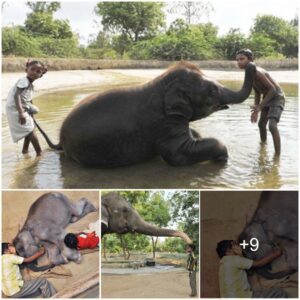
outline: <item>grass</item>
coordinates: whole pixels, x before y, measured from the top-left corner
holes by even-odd
[[[62,58],[33,58],[39,60],[40,60],[47,65],[49,70],[53,71],[68,70],[89,70],[112,69],[135,69],[166,68],[176,62],[172,61],[144,60],[107,60],[109,59],[102,60],[82,59],[70,58],[72,59]],[[273,60],[257,60],[256,64],[268,70],[298,70],[298,59],[294,58],[295,59]],[[17,57],[2,57],[2,72],[20,72],[24,71],[25,65],[28,59],[29,58]],[[224,70],[236,70],[236,65],[235,61],[224,61],[211,60],[207,61],[194,61],[192,62],[198,65],[203,69]]]

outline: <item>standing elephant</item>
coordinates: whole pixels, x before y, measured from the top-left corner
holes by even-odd
[[[158,236],[179,237],[183,239],[187,244],[192,244],[192,240],[183,232],[175,230],[157,227],[143,220],[133,207],[121,196],[117,193],[113,192],[106,195],[102,196],[101,201],[101,221],[102,225],[101,234],[102,236],[106,234],[113,233],[123,234],[131,232],[132,233],[139,233],[151,236]]]
[[[173,166],[188,165],[208,160],[221,161],[226,161],[228,156],[226,147],[216,139],[210,138],[201,138],[197,132],[189,128],[189,122],[204,118],[216,111],[227,108],[227,104],[239,103],[247,99],[251,91],[255,65],[251,63],[248,64],[242,89],[237,92],[231,91],[215,81],[206,77],[197,66],[186,62],[181,62],[150,82],[140,86],[114,90],[88,97],[80,102],[70,113],[64,121],[60,131],[60,143],[55,146],[37,124],[50,147],[59,150],[63,150],[67,157],[83,165],[98,167],[118,167],[138,163],[159,155],[168,163]]]
[[[256,269],[256,272],[268,279],[280,278],[292,273],[298,269],[298,192],[294,191],[264,191],[261,195],[257,208],[250,222],[246,226],[238,238],[240,242],[246,241],[249,244],[251,238],[256,238],[259,242],[259,246],[257,251],[251,251],[249,246],[244,251],[245,256],[251,259],[257,260],[266,256],[272,252],[276,244],[279,244],[283,250],[283,255],[275,260],[271,265],[264,266]],[[277,273],[274,269],[280,270]]]
[[[94,205],[84,198],[82,198],[75,204],[64,195],[58,192],[51,192],[42,195],[32,204],[29,211],[24,225],[15,238],[13,242],[19,255],[23,257],[29,257],[36,253],[41,244],[45,247],[49,261],[51,265],[57,265],[66,263],[69,261],[75,261],[80,262],[80,253],[76,250],[69,248],[64,245],[64,238],[66,234],[65,229],[69,224],[77,221],[89,213],[97,210]],[[35,268],[35,270],[43,270],[41,269]]]

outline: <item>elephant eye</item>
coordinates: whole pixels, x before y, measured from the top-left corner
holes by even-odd
[[[123,213],[127,213],[128,212],[128,208],[124,207],[123,209]]]

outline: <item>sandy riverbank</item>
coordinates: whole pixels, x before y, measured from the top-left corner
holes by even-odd
[[[93,86],[104,84],[115,83],[120,77],[127,76],[139,78],[140,81],[147,81],[161,74],[166,69],[145,69],[135,70],[124,69],[120,70],[104,70],[90,71],[86,70],[66,71],[50,71],[45,76],[34,83],[35,89],[35,96],[51,91],[82,87]],[[209,77],[219,80],[243,80],[244,72],[240,71],[224,71],[204,70],[204,73]],[[26,73],[2,73],[2,100],[5,100],[10,89],[19,78],[23,77]],[[298,83],[298,71],[274,71],[269,73],[278,81],[281,82]]]

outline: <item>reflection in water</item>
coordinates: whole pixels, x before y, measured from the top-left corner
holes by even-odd
[[[266,186],[271,186],[275,189],[279,189],[282,185],[281,178],[279,173],[280,165],[280,158],[274,154],[273,157],[269,157],[268,154],[266,144],[260,143],[259,152],[259,157],[256,164],[253,168],[253,173],[257,175],[254,183],[252,184],[259,189],[263,189]]]
[[[221,141],[227,146],[229,154],[228,164],[222,165],[211,162],[182,167],[173,167],[168,165],[159,157],[140,164],[122,168],[108,169],[97,169],[85,168],[66,158],[63,153],[56,152],[49,149],[41,136],[40,140],[44,151],[41,159],[36,159],[33,150],[26,156],[21,154],[21,145],[12,144],[5,116],[3,120],[2,143],[3,158],[2,171],[2,183],[4,188],[125,188],[201,188],[205,189],[218,188],[270,188],[293,189],[297,188],[298,182],[298,159],[297,155],[298,133],[298,104],[297,97],[288,96],[279,126],[282,143],[282,153],[279,161],[273,158],[274,151],[271,137],[268,132],[269,143],[262,147],[259,140],[259,134],[257,126],[250,123],[250,106],[253,102],[253,98],[241,104],[231,106],[230,109],[215,113],[205,119],[194,122],[190,125],[205,137],[215,137]],[[100,87],[46,94],[34,100],[41,110],[37,117],[40,124],[55,143],[57,143],[59,130],[64,119],[74,105],[86,96],[96,92]],[[103,91],[113,86],[102,86]],[[133,84],[128,77],[127,84]]]

